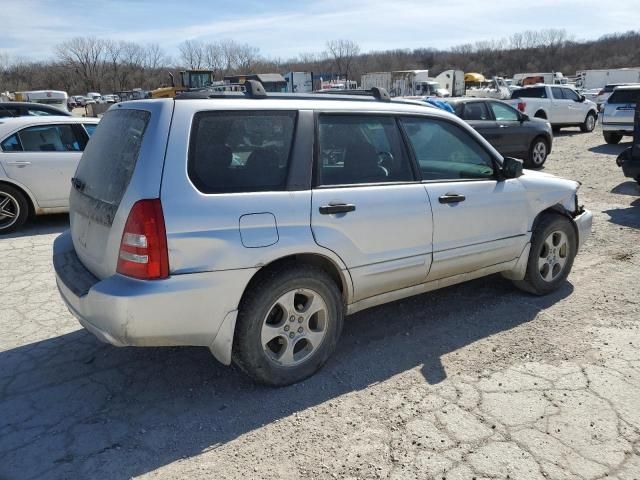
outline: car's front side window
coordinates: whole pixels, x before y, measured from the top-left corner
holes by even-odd
[[[71,125],[61,124],[63,125],[42,125],[29,127],[22,130],[18,133],[24,151],[35,152],[50,151],[63,152],[76,151],[81,151],[81,145],[76,136]]]
[[[579,99],[579,97],[577,93],[571,89],[567,88],[563,89],[564,98],[571,100],[576,101],[580,100]]]
[[[519,121],[519,116],[516,110],[507,105],[497,102],[490,102],[490,105],[496,120],[499,121]]]
[[[493,162],[489,153],[467,132],[459,126],[445,120],[410,117],[405,117],[401,122],[421,171],[423,180],[487,179],[494,176]]]
[[[565,98],[563,93],[564,89],[560,87],[551,87],[553,98],[558,100],[562,99],[566,99]]]
[[[318,127],[318,157],[316,167],[316,184],[323,186],[414,181],[414,177],[410,162],[405,151],[395,118],[389,116],[359,115],[328,115],[319,116]]]

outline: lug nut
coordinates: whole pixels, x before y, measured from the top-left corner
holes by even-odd
[[[299,317],[298,319],[298,323],[302,323],[303,321],[303,317]]]
[[[295,336],[294,332],[290,332],[289,335],[290,338],[293,338]]]
[[[303,332],[303,328],[301,327],[298,328],[298,333],[302,333]]]
[[[287,325],[285,325],[284,329],[285,331],[289,331],[290,327]]]
[[[291,315],[290,317],[290,321],[292,322],[295,321],[295,316]]]

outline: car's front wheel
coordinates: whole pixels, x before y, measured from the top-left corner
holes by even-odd
[[[528,157],[526,163],[526,167],[536,169],[542,167],[546,160],[548,153],[548,147],[547,143],[545,139],[541,137],[535,138],[530,147]]]
[[[617,133],[607,132],[603,132],[604,139],[607,144],[618,144],[622,139],[622,135]]]
[[[0,184],[0,235],[12,232],[20,228],[26,222],[28,215],[28,205],[27,200],[21,192],[13,187],[5,184]]]
[[[342,329],[344,310],[340,291],[331,277],[321,269],[310,265],[271,271],[252,284],[243,299],[238,317],[233,349],[233,361],[245,372],[258,382],[274,386],[289,385],[309,377],[323,366],[335,349]]]
[[[581,131],[586,133],[588,132],[592,132],[594,129],[596,124],[597,118],[595,113],[593,112],[589,112],[586,117],[583,123],[580,127]]]
[[[513,282],[517,287],[525,291],[538,295],[547,294],[559,288],[570,273],[577,250],[577,240],[576,233],[570,219],[559,214],[545,214],[538,223],[533,232],[528,262],[524,280]]]

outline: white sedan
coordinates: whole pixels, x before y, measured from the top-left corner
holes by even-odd
[[[60,116],[5,118],[0,121],[0,235],[20,228],[30,215],[64,212],[68,211],[71,181],[83,151],[99,120],[88,118]]]

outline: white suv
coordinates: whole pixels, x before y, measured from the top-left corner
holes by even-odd
[[[502,157],[478,133],[452,114],[430,107],[390,100],[384,89],[374,89],[375,97],[324,95],[266,94],[259,84],[248,83],[248,92],[190,93],[177,98],[126,102],[112,107],[104,116],[84,154],[74,179],[70,202],[71,229],[55,240],[53,256],[59,289],[71,312],[98,338],[119,346],[200,345],[209,347],[217,359],[228,365],[232,360],[257,381],[280,386],[304,379],[322,366],[336,347],[345,314],[498,272],[529,293],[545,294],[558,288],[569,274],[577,251],[590,233],[592,215],[578,204],[577,182],[523,170],[520,160]]]

